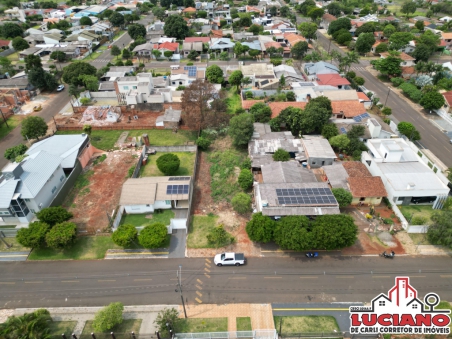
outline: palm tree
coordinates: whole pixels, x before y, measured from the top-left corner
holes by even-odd
[[[347,52],[343,58],[343,63],[345,67],[344,71],[347,72],[348,72],[352,64],[356,64],[359,63],[359,58],[360,60],[359,54],[354,51],[350,51],[352,52]]]
[[[44,309],[40,309],[32,313],[27,313],[21,316],[16,317],[16,316],[9,317],[7,321],[3,324],[0,324],[0,337],[7,339],[51,339],[49,324],[52,320],[48,311]]]

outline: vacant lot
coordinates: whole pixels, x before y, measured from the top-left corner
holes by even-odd
[[[335,318],[331,316],[287,316],[281,317],[276,315],[274,318],[275,327],[279,330],[280,326],[280,321],[282,321],[281,326],[281,332],[286,335],[290,333],[331,333],[335,331],[339,332],[339,328]]]
[[[81,176],[63,204],[68,210],[74,214],[73,222],[77,223],[78,232],[82,234],[93,234],[104,231],[108,225],[107,212],[110,216],[113,210],[118,206],[122,185],[126,179],[127,174],[130,167],[135,164],[136,159],[131,152],[126,152],[116,151],[108,154],[105,160],[96,164],[91,164],[86,168],[84,174]]]
[[[194,215],[191,223],[187,241],[187,247],[192,248],[213,248],[208,242],[206,236],[216,225],[216,222],[219,216],[211,215],[206,216],[204,215]]]
[[[192,152],[167,152],[174,154],[178,156],[180,160],[180,166],[178,170],[174,175],[179,176],[185,175],[192,176],[194,171],[194,164],[196,156],[196,153]],[[157,166],[156,162],[159,157],[168,153],[166,152],[158,152],[157,154],[148,156],[148,161],[146,165],[141,167],[140,172],[140,177],[165,176],[165,174],[160,171]]]
[[[230,114],[234,114],[236,110],[241,108],[242,106],[240,95],[237,93],[237,89],[234,85],[228,92],[226,102],[228,108],[227,111]]]
[[[177,332],[182,333],[187,333],[208,332],[223,332],[228,330],[228,318],[191,318],[189,319],[181,319],[178,325]]]
[[[153,223],[162,223],[165,225],[170,225],[170,219],[174,218],[175,215],[173,211],[169,210],[163,210],[162,212],[149,214],[124,214],[120,224],[131,224],[135,226],[140,226],[147,225]]]

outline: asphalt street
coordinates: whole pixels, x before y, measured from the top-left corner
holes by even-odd
[[[210,259],[161,259],[84,261],[0,262],[0,308],[30,307],[101,306],[113,301],[120,301],[127,305],[172,304],[180,302],[180,297],[176,290],[176,272],[182,264],[183,296],[187,303],[238,303],[242,302],[261,303],[368,302],[379,293],[386,292],[393,286],[395,275],[409,275],[412,279],[412,284],[418,291],[421,297],[429,292],[436,292],[444,300],[452,300],[452,259],[448,257],[398,257],[393,260],[376,257],[324,257],[315,259],[299,258],[249,258],[247,265],[240,267],[215,267]]]
[[[364,86],[368,89],[376,93],[381,102],[385,102],[387,97],[387,106],[392,108],[392,114],[399,122],[402,121],[410,122],[417,128],[421,135],[421,139],[420,144],[425,148],[431,151],[448,167],[452,167],[452,146],[449,142],[449,138],[417,111],[409,105],[401,98],[396,93],[389,91],[389,87],[364,69],[370,64],[365,61],[360,61],[360,64],[352,64],[352,69],[360,76],[364,78],[365,82]],[[330,44],[331,41],[319,32],[318,37],[319,42],[325,50],[330,51],[335,50],[344,53],[340,48],[333,43]]]

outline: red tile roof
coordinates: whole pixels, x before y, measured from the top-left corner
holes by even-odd
[[[397,57],[404,61],[413,61],[416,59],[403,52],[401,52]],[[385,53],[380,53],[380,56],[384,57],[385,59],[388,55],[389,57],[389,52],[383,52]]]
[[[179,44],[177,43],[165,42],[159,45],[158,44],[158,49],[166,49],[174,52],[179,48]]]
[[[358,99],[366,101],[370,101],[370,100],[366,94],[362,92],[357,92],[358,98]]]
[[[387,197],[387,192],[385,188],[381,178],[377,176],[378,177],[350,177],[347,179],[349,184],[350,190],[354,198],[369,197]]]
[[[192,7],[188,7],[184,9],[183,12],[196,12],[196,9]]]
[[[201,42],[205,43],[210,42],[211,38],[209,37],[186,37],[184,41],[187,42]]]
[[[449,105],[450,106],[452,106],[452,91],[450,91],[446,92],[442,93],[442,94],[444,97],[446,101]]]
[[[371,173],[370,172],[364,164],[359,161],[345,161],[347,162],[341,162],[349,177],[372,177]]]
[[[264,100],[242,100],[242,108],[246,110],[248,110],[255,104],[260,102],[264,102]]]
[[[412,66],[408,66],[404,67],[401,67],[402,71],[402,74],[415,74],[416,72],[414,67]]]
[[[441,32],[442,38],[448,40],[448,39],[452,39],[452,32]]]
[[[328,13],[327,13],[323,15],[322,18],[324,21],[331,22],[336,20],[338,19],[334,16]]]
[[[211,30],[211,34],[209,34],[213,37],[217,38],[221,38],[223,37],[223,33],[222,30]]]
[[[338,74],[318,74],[317,76],[318,80],[317,81],[319,85],[328,85],[333,86],[350,85],[350,83],[347,79],[342,77]]]
[[[347,118],[352,118],[359,115],[366,113],[366,109],[363,104],[358,101],[354,100],[344,100],[342,101],[333,101],[331,102],[333,114],[342,114]]]
[[[12,42],[9,40],[0,40],[0,47],[4,47],[9,46],[9,44]]]
[[[280,43],[275,41],[272,41],[264,43],[265,48],[268,49],[272,47],[275,47],[277,49],[282,47]]]
[[[281,112],[281,111],[289,107],[291,107],[303,109],[307,106],[307,102],[271,102],[268,106],[272,109],[272,114],[271,118],[272,118],[278,117]]]

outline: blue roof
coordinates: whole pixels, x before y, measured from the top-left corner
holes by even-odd
[[[261,51],[261,45],[258,39],[250,42],[244,42],[241,44],[247,46],[251,49],[249,50],[257,50]]]

